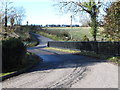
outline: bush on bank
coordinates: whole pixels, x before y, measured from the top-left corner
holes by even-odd
[[[2,40],[2,72],[6,72],[18,67],[22,65],[23,63],[23,61],[22,61],[26,54],[26,48],[20,39],[16,38],[10,38],[6,40]]]

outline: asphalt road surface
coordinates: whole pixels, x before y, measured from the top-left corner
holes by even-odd
[[[32,48],[28,48],[28,51],[32,52],[43,58],[44,61],[25,73],[19,75],[6,80],[2,82],[2,87],[5,88],[118,88],[118,66],[101,60],[97,60],[89,57],[74,55],[67,53],[56,52],[45,50],[42,49],[47,46],[46,45],[47,41],[51,41],[51,39],[46,38],[42,36],[38,35],[35,34],[34,36],[38,38],[40,43],[38,46]],[[58,53],[60,54],[57,54]]]

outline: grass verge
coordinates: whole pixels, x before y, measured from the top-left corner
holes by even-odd
[[[13,73],[15,72],[9,72],[5,73],[0,73],[0,77],[8,75]]]
[[[68,53],[70,53],[76,55],[81,55],[88,56],[93,58],[105,60],[109,62],[111,62],[115,64],[120,65],[120,56],[113,56],[109,55],[97,54],[93,52],[83,51],[74,50],[66,49],[57,48],[51,47],[47,47],[43,49],[52,50],[63,52]]]
[[[55,35],[50,34],[43,32],[36,32],[36,34],[39,34],[46,37],[56,41],[67,41],[62,39],[62,38]]]
[[[51,47],[45,47],[47,48],[43,48],[49,50],[54,50],[62,52],[70,53],[74,53],[72,54],[76,53],[80,53],[81,51],[74,50],[66,49],[57,48]]]

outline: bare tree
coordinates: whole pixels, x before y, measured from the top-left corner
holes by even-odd
[[[3,16],[1,19],[2,19],[2,23],[4,20],[4,24],[6,28],[7,27],[9,16],[10,18],[9,13],[11,13],[13,9],[12,3],[14,3],[9,0],[1,0],[0,2],[1,4],[1,8],[2,6],[1,12]]]
[[[68,0],[70,1],[65,0],[67,1],[63,0],[61,2],[60,0],[58,5],[60,9],[61,10],[66,12],[70,12],[69,11],[75,14],[77,14],[79,12],[84,12],[89,14],[91,19],[91,25],[90,25],[92,30],[92,34],[94,41],[96,41],[97,31],[98,22],[97,19],[99,12],[99,10],[103,3],[101,2],[99,1],[101,0],[85,0],[84,2],[81,0]]]
[[[15,15],[14,13],[15,24],[20,25],[22,24],[22,22],[26,16],[25,15],[25,9],[22,7],[16,7],[15,9],[14,7]]]
[[[0,31],[2,32],[3,21],[2,23],[3,18],[4,14],[3,16],[3,9],[1,1],[2,2],[1,0],[0,1]]]
[[[1,8],[1,13],[0,11],[1,18],[0,22],[1,20],[1,24],[2,22],[5,26],[6,28],[7,26],[8,25],[6,24],[11,23],[11,18],[13,22],[13,18],[14,19],[14,23],[20,25],[21,25],[22,22],[25,16],[25,9],[22,7],[15,7],[11,4],[14,3],[9,0],[0,0]]]

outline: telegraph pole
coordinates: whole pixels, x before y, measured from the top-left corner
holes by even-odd
[[[72,20],[73,16],[72,15],[70,16],[71,20],[71,25],[70,25],[72,29]]]
[[[72,29],[72,20],[73,16],[72,15],[70,16],[71,20],[71,26],[70,24],[71,27],[71,31]],[[72,38],[72,34],[70,32],[71,40]]]

